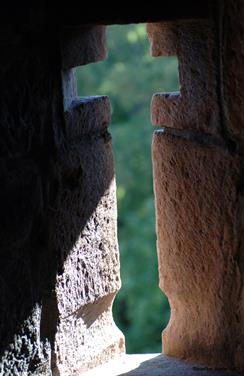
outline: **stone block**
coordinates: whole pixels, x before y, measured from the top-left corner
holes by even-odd
[[[55,218],[55,223],[53,237],[54,246],[62,251],[62,271],[58,274],[57,279],[56,290],[59,313],[63,319],[74,313],[86,304],[91,303],[109,294],[117,292],[120,288],[119,263],[116,222],[117,218],[116,207],[115,183],[113,177],[109,176],[110,172],[106,171],[103,165],[107,158],[102,158],[102,163],[96,162],[91,160],[92,154],[88,160],[84,154],[83,155],[86,162],[81,166],[80,175],[76,175],[77,181],[77,187],[74,186],[74,181],[70,186],[70,180],[63,178],[63,190],[62,194],[59,198],[62,204]],[[87,162],[91,163],[96,174],[94,178],[90,172],[85,170]],[[98,148],[97,152],[100,159],[99,153],[105,152],[102,148]],[[59,233],[64,235],[59,240],[58,236]],[[84,188],[80,185],[82,181],[85,186]],[[92,191],[97,189],[98,193]],[[76,201],[76,206],[72,203]],[[102,166],[103,170],[99,171]]]
[[[155,57],[162,56],[170,56],[177,55],[178,50],[177,45],[178,41],[177,40],[178,37],[176,31],[176,25],[180,25],[180,23],[173,23],[169,21],[168,22],[154,23],[147,23],[147,29],[148,35],[151,45],[151,55]]]
[[[233,136],[243,138],[244,136],[244,99],[243,95],[244,87],[244,52],[243,33],[244,5],[243,0],[238,0],[234,2],[230,0],[225,1],[224,11],[220,16],[220,24],[222,25],[221,36],[222,40],[221,41],[222,63],[223,73],[221,85],[222,91],[222,105],[225,121],[226,132],[227,132]]]
[[[206,132],[214,135],[220,131],[219,111],[218,102],[218,64],[216,34],[213,22],[209,20],[186,20],[182,21],[167,22],[159,24],[148,24],[148,28],[149,38],[151,42],[151,49],[153,56],[170,55],[177,55],[179,63],[179,72],[180,90],[177,95],[166,93],[158,93],[153,96],[152,103],[152,120],[153,124],[180,129],[193,129]]]
[[[66,130],[66,135],[69,140],[75,139],[85,135],[98,133],[104,131],[108,126],[110,122],[111,118],[111,111],[109,98],[106,96],[96,96],[92,97],[77,97],[73,98],[71,104],[68,108],[64,113],[65,124]]]
[[[59,371],[61,375],[68,375],[79,372],[83,372],[96,366],[107,362],[120,354],[124,353],[124,340],[121,333],[114,323],[111,312],[114,295],[113,293],[102,298],[98,299],[93,303],[89,303],[73,314],[60,320],[56,337],[56,345],[57,363]]]
[[[159,262],[160,286],[169,299],[171,310],[170,322],[163,334],[163,349],[165,354],[215,367],[234,368],[236,357],[244,338],[239,333],[240,324],[242,302],[240,298],[241,285],[240,262],[240,245],[242,234],[240,230],[241,210],[238,193],[238,188],[240,181],[240,161],[237,155],[231,154],[221,141],[211,136],[180,131],[163,130],[155,132],[153,143],[154,187],[156,199],[157,219],[157,242]]]
[[[120,287],[119,262],[119,256],[117,236],[117,214],[116,195],[111,138],[107,130],[108,122],[110,118],[110,110],[108,98],[102,97],[81,99],[76,98],[69,109],[65,114],[66,126],[66,142],[63,149],[57,154],[57,167],[60,172],[60,184],[51,221],[50,247],[58,258],[58,263],[55,287],[55,295],[57,315],[55,338],[53,348],[53,370],[57,369],[61,375],[69,375],[71,371],[75,373],[102,363],[124,351],[124,336],[115,325],[112,316],[112,305],[114,298]],[[42,319],[46,323],[45,336],[50,337],[50,328],[53,324],[47,324],[52,318],[48,315]],[[50,311],[50,301],[46,302],[47,307],[46,312]]]
[[[101,25],[97,26],[87,26],[72,28],[67,28],[62,31],[60,35],[61,53],[61,62],[63,70],[69,69],[81,65],[83,65],[102,60],[106,58],[106,36],[105,38],[106,27]]]

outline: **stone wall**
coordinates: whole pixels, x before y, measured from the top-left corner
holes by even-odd
[[[6,43],[2,43],[2,59],[0,71],[1,175],[0,200],[1,204],[1,270],[0,299],[1,375],[51,374],[70,375],[101,363],[124,351],[124,341],[122,333],[117,329],[113,321],[111,309],[114,298],[120,286],[117,232],[116,192],[110,134],[107,129],[110,119],[110,105],[108,97],[80,98],[76,97],[72,66],[102,59],[106,56],[104,26],[88,28],[67,31],[47,40],[44,33],[11,33]]]
[[[170,55],[177,55],[179,62],[180,93],[156,93],[152,100],[152,123],[163,128],[154,132],[153,147],[154,181],[157,213],[157,239],[159,262],[160,286],[169,298],[171,309],[171,320],[163,335],[163,349],[166,354],[216,367],[244,368],[243,355],[243,254],[243,114],[243,47],[241,19],[243,20],[244,8],[241,1],[232,2],[227,0],[212,7],[209,19],[179,21],[148,24],[148,30],[153,56]]]
[[[153,148],[154,180],[156,202],[160,285],[169,298],[172,310],[170,323],[162,337],[165,354],[213,366],[243,367],[244,334],[242,237],[243,231],[243,94],[243,8],[241,0],[214,1],[212,7],[205,1],[190,1],[162,2],[162,12],[149,10],[129,16],[126,12],[112,18],[106,12],[84,11],[82,4],[71,10],[60,5],[60,10],[45,2],[31,5],[23,3],[16,7],[9,4],[1,10],[0,115],[0,208],[0,251],[2,265],[0,275],[0,373],[4,375],[75,375],[124,352],[124,338],[113,322],[111,310],[114,298],[120,287],[116,218],[115,180],[110,136],[108,129],[110,118],[110,106],[108,97],[77,98],[73,67],[104,59],[106,55],[104,24],[164,20],[159,23],[149,23],[148,30],[154,56],[178,55],[181,89],[179,93],[155,94],[152,103],[152,121],[162,128],[154,133]]]

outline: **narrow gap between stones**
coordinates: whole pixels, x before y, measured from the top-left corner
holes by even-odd
[[[113,311],[115,322],[125,335],[127,353],[142,353],[161,352],[161,333],[168,323],[170,310],[166,296],[158,289],[158,265],[156,248],[155,217],[152,176],[151,149],[152,127],[150,121],[150,104],[152,95],[156,92],[173,91],[179,90],[178,73],[178,62],[176,57],[166,57],[154,58],[150,56],[150,48],[145,25],[141,24],[131,25],[110,26],[107,31],[108,59],[102,62],[80,67],[76,69],[78,96],[103,95],[109,95],[112,107],[112,123],[109,128],[113,138],[113,148],[115,157],[118,209],[118,233],[120,253],[122,287],[115,300]]]

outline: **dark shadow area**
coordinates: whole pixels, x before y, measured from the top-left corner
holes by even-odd
[[[104,193],[108,188],[114,176],[111,147],[111,138],[106,130],[107,124],[103,124],[103,129],[95,134],[91,133],[75,136],[77,130],[67,129],[64,123],[63,116],[59,47],[58,40],[49,36],[47,40],[42,34],[23,33],[11,31],[1,43],[2,57],[0,67],[0,182],[0,243],[1,255],[0,286],[0,353],[3,370],[13,369],[13,374],[21,374],[21,365],[25,364],[29,365],[28,372],[32,374],[41,363],[48,361],[49,343],[53,345],[57,324],[57,304],[55,291],[56,277],[62,273],[65,261]],[[80,264],[80,272],[84,282],[86,277],[86,265]]]
[[[148,6],[141,4],[133,9],[133,6],[130,10],[123,4],[118,3],[115,5],[111,4],[109,8],[100,3],[94,8],[88,4],[85,13],[83,12],[83,8],[79,2],[76,3],[77,12],[73,12],[73,7],[69,7],[65,6],[61,7],[59,14],[59,20],[66,25],[78,25],[82,23],[113,24],[126,24],[131,23],[154,22],[167,19],[176,19],[180,16],[183,18],[188,18],[207,17],[209,10],[209,1],[199,0],[197,3],[192,0],[186,0],[183,2],[178,0],[173,3],[167,0],[163,0],[160,7],[160,11],[158,8],[158,3],[154,1]]]
[[[149,6],[142,4],[138,7],[128,9],[124,4],[112,4],[108,7],[102,3],[98,3],[95,7],[90,4],[86,4],[86,12],[84,12],[84,4],[79,1],[74,1],[70,4],[62,3],[55,1],[52,2],[44,0],[40,3],[35,3],[25,0],[20,3],[15,2],[14,5],[6,3],[1,4],[1,15],[0,13],[1,26],[10,24],[20,26],[26,29],[34,28],[38,28],[44,23],[48,26],[58,28],[61,26],[75,27],[80,25],[95,24],[120,24],[148,22],[156,22],[162,20],[172,20],[180,18],[198,18],[207,17],[209,13],[209,8],[210,0],[199,0],[197,3],[193,0],[185,0],[184,2],[177,0],[173,3],[168,0],[163,0],[159,11],[158,6],[158,2],[152,1]]]

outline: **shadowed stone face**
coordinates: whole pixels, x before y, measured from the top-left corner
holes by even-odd
[[[43,374],[58,373],[65,375],[94,366],[124,351],[124,337],[114,324],[112,316],[112,302],[120,286],[117,234],[116,190],[114,174],[111,137],[107,129],[110,119],[110,105],[107,96],[82,99],[75,97],[75,83],[71,72],[64,72],[63,76],[59,70],[59,45],[56,39],[56,50],[38,35],[40,40],[16,37],[16,45],[6,45],[3,51],[9,59],[9,66],[5,61],[0,70],[0,89],[3,94],[0,98],[0,103],[3,110],[0,114],[1,149],[0,174],[2,181],[0,189],[1,213],[1,259],[5,267],[0,274],[0,298],[1,302],[0,313],[1,362],[0,369],[3,374]],[[100,45],[99,39],[96,45],[92,45],[92,52],[89,58],[81,52],[83,60],[100,58],[102,52],[95,51]]]

